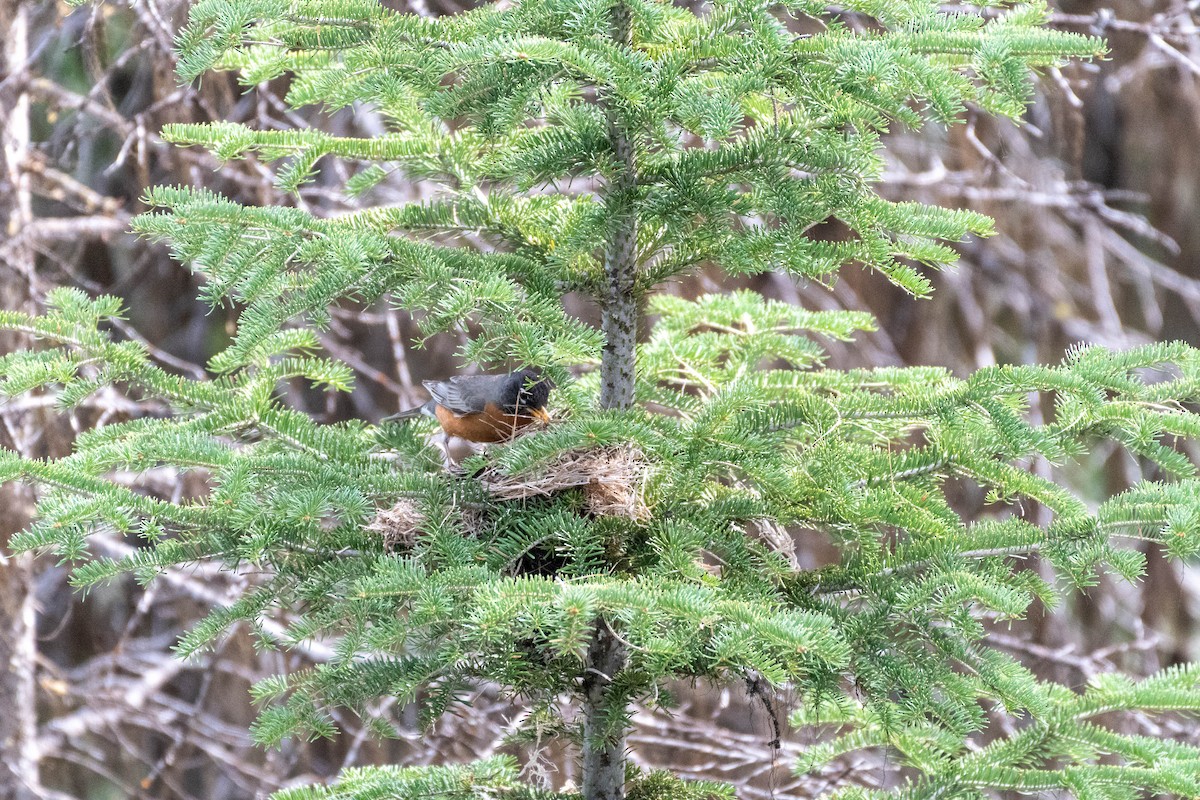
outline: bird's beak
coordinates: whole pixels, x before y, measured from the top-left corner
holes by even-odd
[[[548,425],[551,421],[551,416],[545,408],[539,408],[535,409],[531,409],[531,415],[540,422]]]

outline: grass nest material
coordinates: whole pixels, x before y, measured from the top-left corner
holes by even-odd
[[[401,498],[392,508],[381,509],[366,529],[381,535],[386,553],[401,554],[412,550],[426,521],[425,515],[413,500]]]
[[[378,509],[374,519],[366,526],[366,530],[379,534],[381,538],[386,552],[395,555],[405,555],[415,548],[419,537],[425,533],[427,522],[427,516],[412,499],[402,498],[391,507]],[[469,505],[460,509],[460,513],[464,534],[471,537],[477,535],[485,526],[485,513],[483,509]]]
[[[478,478],[492,496],[503,501],[508,501],[549,496],[571,489],[582,488],[586,510],[592,515],[616,517],[636,521],[645,521],[652,515],[645,498],[645,490],[649,472],[649,464],[641,450],[628,444],[601,448],[565,451],[549,461],[539,464],[535,470],[516,475],[505,475],[492,468],[487,469]]]

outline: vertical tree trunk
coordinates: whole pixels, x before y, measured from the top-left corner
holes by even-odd
[[[20,491],[16,486],[0,487],[0,503],[7,504],[0,524],[0,709],[0,789],[0,800],[32,800],[37,797],[38,776],[34,676],[35,641],[31,562],[28,554],[16,557],[7,552],[7,540],[27,517],[13,501],[19,499]]]
[[[608,238],[604,256],[605,278],[605,295],[601,297],[602,329],[606,338],[601,367],[601,408],[629,408],[634,400],[634,370],[637,329],[637,299],[634,293],[637,263],[637,218],[635,204],[637,185],[637,175],[634,143],[622,126],[615,111],[608,107],[609,140],[618,162],[618,172],[604,189],[604,201],[610,217]],[[613,36],[616,41],[627,45],[631,44],[631,24],[629,8],[619,2],[613,7]]]
[[[621,800],[624,796],[626,738],[623,720],[614,720],[611,715],[615,712],[610,696],[612,680],[624,666],[626,655],[624,646],[612,633],[605,621],[599,620],[594,627],[593,636],[587,655],[587,669],[583,681],[584,703],[584,739],[582,771],[584,800]]]
[[[31,800],[38,796],[34,670],[35,647],[31,557],[14,557],[8,550],[9,537],[28,522],[24,492],[19,486],[0,486],[0,800]],[[0,91],[0,221],[0,308],[15,308],[25,305],[33,272],[33,252],[21,237],[32,216],[28,176],[23,167],[30,140],[29,101],[24,85],[28,55],[27,12],[19,0],[0,0],[0,31],[5,31],[0,76],[8,80]],[[16,343],[10,338],[0,342],[0,352],[8,352]],[[11,433],[17,426],[11,422],[0,430]],[[6,441],[10,447],[19,443]]]
[[[610,221],[604,257],[605,285],[601,300],[602,330],[606,338],[601,367],[600,407],[607,409],[631,408],[634,400],[635,354],[637,331],[637,299],[635,293],[637,261],[637,220],[635,204],[637,185],[635,145],[611,104],[611,98],[603,98],[607,106],[610,142],[618,163],[617,173],[603,190]],[[613,718],[625,711],[612,696],[612,681],[626,664],[626,650],[603,619],[596,620],[586,658],[583,679],[583,800],[624,800],[625,790],[626,739],[623,720]],[[632,42],[630,8],[618,1],[612,9],[612,34],[615,41],[629,46]]]

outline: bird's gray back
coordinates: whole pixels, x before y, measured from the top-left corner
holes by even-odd
[[[446,381],[424,381],[423,384],[437,404],[441,405],[458,414],[477,413],[484,411],[489,399],[494,400],[501,397],[504,383],[510,377],[506,375],[477,375],[475,376],[455,376]]]

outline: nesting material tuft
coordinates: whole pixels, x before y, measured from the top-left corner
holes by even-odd
[[[415,545],[419,533],[427,520],[414,501],[407,499],[400,499],[392,508],[380,510],[372,522],[365,529],[381,534],[386,551],[393,554],[410,552]]]
[[[637,521],[649,520],[650,510],[645,499],[645,489],[650,466],[640,448],[624,445],[593,449],[566,451],[547,463],[538,466],[536,474],[504,475],[490,468],[479,477],[483,485],[497,499],[508,501],[550,495],[574,488],[583,488],[586,510],[593,515],[617,517]]]
[[[796,553],[795,542],[786,529],[775,520],[763,517],[750,520],[745,529],[747,534],[761,540],[771,549],[783,556],[793,570],[800,570],[800,565]]]
[[[487,524],[487,515],[484,509],[477,506],[467,505],[460,508],[460,516],[462,523],[462,528],[464,535],[473,538],[478,536],[484,529]]]

